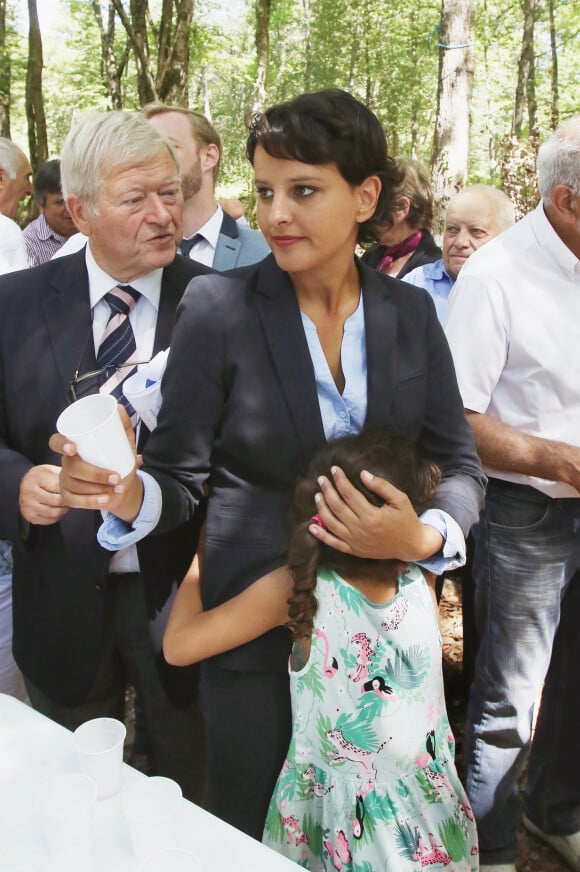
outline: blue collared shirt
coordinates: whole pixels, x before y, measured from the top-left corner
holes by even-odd
[[[442,259],[416,268],[403,277],[404,282],[424,288],[430,294],[434,301],[438,318],[441,324],[445,326],[447,315],[448,297],[455,282],[445,270]]]
[[[363,299],[362,293],[356,311],[345,321],[343,341],[341,348],[341,361],[345,382],[344,392],[340,394],[332,377],[313,322],[302,312],[302,319],[309,350],[314,367],[318,398],[325,435],[328,440],[360,432],[365,421],[367,409],[367,373],[366,340]],[[105,520],[99,531],[99,540],[102,546],[111,550],[137,542],[154,529],[161,513],[161,491],[156,481],[147,473],[139,471],[144,487],[144,496],[141,511],[131,527],[113,515],[105,515]],[[421,515],[422,522],[434,527],[443,537],[444,545],[440,552],[423,561],[417,561],[427,570],[437,574],[462,566],[465,560],[465,543],[462,531],[456,521],[440,509],[429,509]]]

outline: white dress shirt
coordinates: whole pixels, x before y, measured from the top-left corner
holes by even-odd
[[[223,218],[223,209],[217,204],[215,214],[195,233],[201,237],[192,247],[189,253],[189,258],[209,267],[212,267],[215,255],[218,239],[221,229]]]
[[[161,290],[163,270],[159,269],[129,283],[136,290],[140,292],[141,296],[131,311],[129,317],[135,337],[138,358],[139,362],[148,362],[152,357]],[[89,244],[85,250],[85,257],[88,274],[94,346],[96,355],[112,310],[103,297],[120,283],[101,269],[94,259]],[[110,573],[139,572],[139,564],[136,546],[132,545],[115,553],[111,559]]]
[[[21,229],[15,222],[6,216],[0,213],[0,274],[4,274],[29,267],[26,247],[24,237]]]
[[[462,269],[451,293],[446,332],[453,356],[464,408],[491,416],[527,434],[580,446],[580,261],[557,235],[540,204],[534,211],[473,254]],[[579,492],[569,485],[487,467],[486,473],[495,478],[530,485],[552,497],[580,497]]]

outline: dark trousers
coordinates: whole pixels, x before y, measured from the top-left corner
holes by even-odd
[[[150,740],[155,772],[178,781],[185,797],[199,804],[204,804],[206,789],[206,756],[203,723],[194,692],[188,706],[178,707],[170,699],[161,680],[158,661],[149,633],[142,579],[138,572],[110,577],[105,616],[102,650],[97,673],[93,686],[84,703],[73,707],[64,706],[51,700],[25,677],[26,686],[34,708],[71,730],[87,720],[96,717],[112,717],[123,720],[126,685],[132,684],[139,695]]]
[[[556,635],[550,664],[544,685],[536,730],[529,761],[525,803],[527,814],[537,826],[553,835],[567,835],[580,831],[579,768],[575,751],[578,741],[578,720],[573,717],[574,707],[580,696],[580,634],[578,624],[580,612],[580,572],[576,572],[566,590],[562,602],[560,622]],[[574,706],[570,706],[569,701],[575,701]]]
[[[479,645],[479,637],[476,624],[475,613],[475,586],[473,576],[473,566],[474,546],[473,537],[470,533],[466,541],[466,563],[456,573],[460,580],[462,591],[463,656],[463,688],[466,698],[468,698],[474,674],[475,662]]]
[[[223,820],[253,837],[261,840],[266,814],[275,784],[288,750],[291,733],[291,718],[289,680],[287,673],[261,672],[250,673],[225,670],[211,663],[203,663],[202,668],[202,705],[206,723],[209,763],[209,810]]]

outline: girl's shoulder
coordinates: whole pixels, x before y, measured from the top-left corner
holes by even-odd
[[[338,598],[342,604],[357,613],[361,611],[371,611],[375,612],[390,608],[395,600],[404,594],[405,589],[409,590],[409,586],[414,584],[417,597],[425,596],[429,597],[428,586],[424,575],[420,567],[415,564],[406,564],[397,576],[397,585],[393,593],[382,601],[368,598],[365,593],[334,570],[320,568],[318,572],[315,592],[319,605]]]

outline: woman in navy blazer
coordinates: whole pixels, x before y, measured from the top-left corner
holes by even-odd
[[[323,396],[325,389],[338,409],[349,390],[347,375],[353,370],[366,377],[366,387],[355,397],[352,421],[345,411],[345,429],[355,431],[363,424],[388,428],[410,436],[443,467],[443,479],[435,504],[466,532],[477,519],[485,482],[459,396],[450,354],[429,295],[366,267],[354,258],[356,243],[371,240],[389,219],[397,172],[387,154],[384,132],[374,114],[344,91],[331,90],[298,97],[252,119],[247,151],[255,170],[260,228],[274,253],[260,263],[225,275],[206,275],[191,282],[179,309],[163,386],[163,408],[144,455],[144,474],[129,476],[115,493],[103,474],[73,458],[64,458],[63,490],[71,506],[94,506],[100,497],[118,517],[137,525],[149,511],[150,497],[160,513],[156,531],[172,528],[194,514],[208,493],[203,573],[203,603],[207,609],[234,596],[267,571],[284,564],[288,509],[295,479],[315,451],[335,432]],[[259,839],[271,791],[287,749],[290,733],[287,630],[280,628],[203,664],[203,698],[210,754],[211,810],[229,822]],[[336,480],[345,498],[338,503],[330,483],[322,482],[320,506],[327,529],[313,528],[313,533],[361,556],[423,559],[442,551],[446,531],[421,522],[409,507],[395,500],[378,528],[367,516],[355,517],[338,472]],[[358,348],[343,367],[345,323],[362,308],[365,317]],[[316,327],[319,355],[314,363],[304,324]],[[96,484],[99,496],[85,496],[87,478]],[[397,553],[388,543],[405,539],[404,553]],[[380,493],[384,483],[376,479],[373,486]]]

